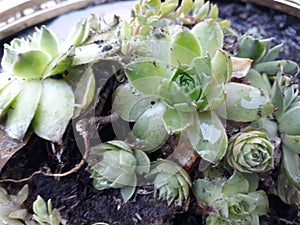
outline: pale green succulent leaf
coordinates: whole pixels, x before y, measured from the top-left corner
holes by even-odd
[[[299,67],[297,63],[289,60],[276,60],[278,61],[262,62],[258,63],[252,67],[260,73],[265,73],[270,76],[275,76],[278,72],[280,69],[280,64],[283,68],[283,73],[286,74],[292,75],[296,74],[299,70]]]
[[[194,191],[196,198],[207,205],[212,207],[216,210],[218,210],[225,206],[227,208],[227,204],[226,199],[222,191],[223,191],[222,188],[224,184],[225,180],[223,179],[216,179],[211,181],[203,179],[197,179],[194,183]]]
[[[29,193],[29,189],[28,185],[24,185],[20,191],[19,191],[17,195],[10,195],[10,196],[11,202],[12,200],[15,204],[19,205],[23,204],[28,197]]]
[[[150,108],[138,117],[132,131],[133,134],[137,143],[138,148],[148,152],[154,151],[162,145],[168,136],[166,128],[163,122],[163,118],[162,117],[166,109],[166,107],[164,103],[157,102]]]
[[[233,225],[233,222],[232,221],[227,219],[220,216],[217,213],[213,213],[209,215],[206,219],[206,224],[209,225]]]
[[[109,40],[105,41],[101,44],[93,43],[79,46],[75,48],[75,55],[72,64],[72,66],[80,65],[88,63],[95,62],[98,60],[104,59],[113,56],[121,50],[121,42],[117,39],[112,38]]]
[[[300,135],[289,135],[284,133],[282,134],[281,135],[281,139],[283,143],[289,151],[293,152],[297,154],[300,154]]]
[[[80,19],[75,25],[70,32],[68,36],[64,42],[65,47],[67,48],[73,45],[74,46],[76,47],[80,45],[85,42],[89,34],[90,30],[90,24],[87,19]]]
[[[250,69],[248,73],[246,74],[245,78],[246,80],[251,82],[251,86],[253,86],[262,90],[265,94],[267,97],[270,94],[271,90],[271,88],[269,82],[266,81],[262,75],[255,70],[254,69]]]
[[[222,49],[224,36],[221,28],[219,24],[219,23],[212,19],[208,19],[204,21],[197,24],[192,28],[192,32],[196,37],[200,43],[200,45],[202,48],[202,56],[207,56],[207,52],[211,58],[212,57],[213,58],[216,53],[218,49]]]
[[[192,61],[195,58],[201,56],[201,47],[196,37],[190,30],[186,29],[184,29],[175,35],[174,40],[171,47],[171,61],[172,65],[177,66],[185,65],[185,64],[189,65]]]
[[[191,144],[200,156],[207,161],[215,164],[219,162],[225,155],[228,142],[226,132],[223,125],[221,121],[218,117],[214,112],[203,112],[198,114],[198,118],[193,125],[189,127],[187,131],[189,139]]]
[[[37,79],[41,78],[47,66],[51,59],[51,56],[47,53],[40,50],[31,50],[23,53],[19,53],[16,61],[14,62],[13,67],[13,72],[17,77],[29,79]]]
[[[124,186],[126,187],[122,187],[120,190],[124,203],[128,202],[129,199],[134,195],[136,188],[136,186]]]
[[[15,79],[3,88],[0,92],[0,116],[1,116],[5,113],[6,113],[8,108],[12,103],[21,91],[25,82],[25,81],[17,79]]]
[[[289,205],[296,204],[300,205],[300,189],[297,189],[289,180],[282,166],[281,166],[277,184],[277,187],[278,195],[282,201]]]
[[[290,135],[299,135],[300,133],[300,105],[296,105],[296,106],[292,108],[287,111],[280,117],[279,122],[279,130],[282,134],[283,133]]]
[[[169,108],[171,109],[167,109],[163,116],[164,121],[169,130],[169,133],[179,133],[193,124],[194,118],[198,116],[197,112],[195,109],[190,113],[185,113],[179,110],[173,109]]]
[[[48,53],[54,58],[59,54],[59,47],[60,41],[56,35],[55,33],[48,29],[44,26],[42,26],[40,31],[40,40],[39,47],[43,50]]]
[[[173,12],[177,7],[178,5],[178,0],[168,0],[166,1],[161,3],[159,9],[158,15],[161,17],[165,17],[166,16]]]
[[[12,107],[8,111],[7,119],[6,121],[5,130],[9,136],[22,141],[28,129],[35,114],[40,99],[42,88],[41,82],[37,80],[28,81],[27,80],[23,89],[19,94],[12,105]]]
[[[253,63],[256,63],[262,57],[265,52],[265,47],[263,43],[261,41],[250,36],[246,36],[244,37],[243,37],[240,43],[238,57],[245,58],[249,58],[253,60]]]
[[[25,220],[26,217],[28,212],[27,209],[20,209],[15,211],[14,211],[7,216],[10,218],[24,220]]]
[[[248,180],[249,186],[248,192],[252,192],[256,191],[259,185],[259,178],[257,174],[258,173],[243,173],[242,175]]]
[[[238,193],[248,193],[249,188],[249,184],[248,180],[244,178],[244,176],[240,173],[236,171],[234,171],[233,175],[228,179],[224,185],[223,190],[224,195],[226,196],[230,196],[234,195]]]
[[[42,82],[42,92],[40,101],[35,115],[33,121],[32,125],[34,130],[37,135],[47,140],[54,142],[58,142],[62,140],[62,137],[73,115],[74,109],[74,103],[75,99],[73,91],[70,87],[64,80],[47,79]]]
[[[253,192],[247,194],[249,195],[249,196],[255,199],[255,205],[254,203],[255,208],[253,212],[255,214],[259,216],[262,216],[267,214],[269,209],[269,202],[267,194],[263,191],[261,190]]]
[[[288,150],[283,144],[283,166],[289,180],[293,185],[299,189],[300,189],[300,158],[298,154]]]
[[[163,63],[160,62],[155,60],[139,60],[141,61],[136,61],[131,63],[128,65],[128,69],[125,71],[128,78],[131,84],[139,91],[145,94],[152,95],[154,95],[158,88],[163,78],[167,78],[171,76],[170,72]]]
[[[268,51],[265,55],[261,61],[262,62],[273,61],[278,57],[281,50],[283,46],[283,42],[280,44],[275,46]]]
[[[257,88],[247,85],[239,83],[230,82],[225,85],[225,92],[227,93],[227,97],[225,103],[226,108],[222,107],[217,107],[217,114],[223,117],[234,121],[241,122],[250,122],[266,116],[273,112],[275,109],[270,100],[264,93],[263,91]]]
[[[271,120],[265,117],[264,118],[260,118],[260,119],[254,122],[254,126],[256,123],[260,129],[263,129],[271,140],[276,138],[278,134],[278,126],[277,122]]]
[[[1,61],[1,65],[4,70],[10,72],[14,71],[13,70],[13,66],[15,61],[17,60],[18,56],[18,52],[11,46],[7,44],[4,44],[4,49],[3,56]]]
[[[209,12],[210,3],[209,2],[205,2],[205,5],[202,0],[200,1],[194,1],[193,11],[193,15],[196,19],[196,21],[200,21],[202,20],[206,17]]]
[[[71,66],[73,62],[74,54],[74,48],[70,48],[68,51],[63,53],[59,55],[50,62],[45,71],[43,77],[44,79],[49,77],[53,75],[59,75],[67,71]]]
[[[64,77],[64,79],[72,89],[74,93],[75,97],[75,107],[74,111],[73,118],[76,118],[82,112],[86,110],[91,103],[94,97],[96,86],[96,82],[93,70],[92,69],[89,65],[84,65],[80,66],[74,67],[68,70],[68,75]]]
[[[137,162],[136,168],[136,172],[139,174],[149,173],[150,169],[150,161],[147,155],[143,151],[139,150],[134,150],[134,154]]]
[[[51,223],[51,225],[60,225],[61,223],[61,219],[62,221],[60,213],[58,209],[54,209],[50,215],[49,214],[49,219]]]
[[[42,219],[43,222],[47,222],[47,217],[48,211],[46,203],[42,197],[38,195],[36,200],[34,201],[33,206],[33,211],[36,215],[37,216]]]
[[[221,50],[217,50],[217,51],[214,57],[212,58],[211,63],[211,67],[213,76],[215,77],[218,83],[225,83],[229,80],[231,76],[233,71],[233,67],[232,62],[229,56],[225,52]]]

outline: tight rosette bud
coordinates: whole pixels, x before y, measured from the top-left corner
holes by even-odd
[[[175,200],[176,204],[180,206],[182,205],[183,201],[188,199],[189,195],[189,189],[191,186],[191,182],[190,178],[188,174],[184,169],[169,161],[161,161],[154,164],[153,167],[147,177],[153,180],[155,190],[155,194],[159,195],[159,198],[167,201],[169,205]]]
[[[141,174],[148,173],[150,169],[150,161],[147,155],[143,151],[139,150],[132,150],[125,142],[119,141],[111,141],[92,147],[87,161],[90,167],[91,177],[94,179],[93,184],[96,189],[101,190],[112,188],[121,188],[121,192],[125,201],[129,199],[134,192],[137,185],[137,174]]]
[[[250,173],[264,172],[269,170],[273,168],[273,150],[274,148],[272,144],[268,139],[265,133],[260,131],[244,131],[246,132],[241,132],[233,136],[229,141],[228,151],[227,158],[228,163],[234,168],[241,172]]]

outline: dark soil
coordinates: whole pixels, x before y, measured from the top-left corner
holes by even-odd
[[[137,192],[134,198],[125,204],[122,201],[119,190],[114,190],[98,191],[93,188],[88,172],[83,167],[80,171],[69,176],[58,179],[41,175],[37,175],[25,182],[20,183],[10,182],[2,182],[0,185],[6,187],[10,193],[16,193],[24,184],[28,183],[30,188],[30,196],[24,206],[31,209],[32,203],[36,198],[37,195],[41,195],[45,200],[51,198],[53,203],[54,207],[59,208],[63,218],[67,220],[69,225],[91,225],[98,222],[103,222],[113,225],[130,225],[135,224],[152,225],[166,225],[170,224],[187,225],[203,224],[201,215],[196,205],[194,197],[192,195],[187,212],[182,208],[177,208],[173,205],[167,206],[166,202],[157,199],[153,197],[153,191],[151,186],[140,187]],[[293,60],[300,64],[300,20],[277,11],[238,2],[219,0],[221,1],[212,1],[218,3],[221,17],[231,20],[233,28],[243,33],[255,26],[263,37],[274,37],[275,43],[285,42],[284,50],[281,54],[281,58]],[[52,172],[60,173],[67,171],[75,166],[81,159],[81,154],[77,147],[76,143],[73,136],[72,129],[67,133],[66,148],[62,156],[62,161],[60,164],[52,153],[49,143],[42,140],[36,136],[32,137],[27,146],[16,154],[8,163],[1,173],[1,180],[9,178],[12,179],[20,179],[28,177],[34,172],[46,166],[50,168]],[[263,224],[299,224],[299,217],[297,220],[297,210],[293,207],[287,205],[282,202],[276,196],[270,196],[270,212],[268,216],[262,218]],[[109,127],[102,132],[107,132]]]

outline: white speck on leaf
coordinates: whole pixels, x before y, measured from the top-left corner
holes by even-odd
[[[206,124],[201,122],[200,127],[202,133],[203,139],[208,141],[212,144],[216,143],[216,141],[220,138],[221,134],[221,131],[212,125]]]
[[[241,106],[246,109],[257,109],[266,104],[268,101],[261,93],[261,92],[257,90],[252,90],[254,91],[249,92],[249,98],[247,99],[243,98],[241,101]],[[250,101],[249,99],[250,97]]]

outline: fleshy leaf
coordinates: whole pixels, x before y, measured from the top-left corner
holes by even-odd
[[[160,147],[167,137],[167,132],[162,117],[166,109],[165,104],[160,102],[156,102],[151,107],[138,117],[132,131],[133,135],[135,136],[138,148],[143,150],[149,152],[153,151]]]
[[[74,94],[72,90],[68,84],[63,80],[47,79],[42,82],[42,93],[38,108],[34,117],[32,125],[34,130],[37,135],[45,139],[54,142],[60,142],[67,126],[73,115],[74,107]]]
[[[290,151],[283,145],[283,166],[290,181],[293,185],[299,189],[300,189],[300,159],[299,155],[295,153]]]
[[[254,66],[253,68],[259,72],[264,73],[271,76],[275,76],[278,72],[280,70],[280,66],[278,65],[282,65],[283,67],[283,73],[286,74],[292,75],[296,74],[299,70],[299,67],[297,63],[292,61],[286,60],[278,60],[276,61],[266,62],[262,62],[255,65]]]
[[[225,196],[229,196],[234,195],[240,193],[247,193],[249,189],[249,182],[244,178],[242,174],[236,171],[235,171],[233,175],[228,179],[224,185],[223,190]]]
[[[297,154],[300,154],[300,135],[294,135],[282,134],[281,137],[283,143],[287,148],[288,150],[293,152]]]
[[[10,105],[21,91],[23,86],[25,82],[22,80],[18,80],[16,79],[11,82],[4,88],[0,91],[0,116],[2,116],[7,110]]]
[[[139,61],[133,62],[128,65],[128,70],[126,70],[126,74],[130,82],[136,89],[145,94],[152,95],[154,95],[158,88],[163,78],[167,78],[171,76],[170,72],[163,63],[159,62],[155,60],[143,60]]]
[[[187,29],[180,32],[175,36],[174,41],[172,44],[171,61],[172,65],[177,66],[181,66],[179,65],[185,64],[189,65],[193,59],[200,56],[201,54],[201,46],[200,46],[198,41],[194,34],[193,34],[188,30]]]
[[[84,65],[85,66],[80,66],[74,67],[69,69],[68,74],[68,75],[64,77],[64,79],[71,87],[74,93],[75,97],[75,106],[73,118],[77,117],[82,111],[86,110],[92,101],[94,97],[96,81],[95,82],[95,77],[93,71],[90,66]]]
[[[224,36],[221,28],[219,24],[219,23],[212,19],[208,19],[195,25],[192,29],[192,33],[196,36],[199,41],[202,48],[202,56],[206,56],[208,52],[208,54],[213,58],[218,49],[222,49]]]
[[[123,187],[120,189],[122,197],[124,201],[125,204],[133,195],[136,189],[136,186],[126,186],[124,187]]]
[[[10,136],[19,140],[23,139],[25,134],[29,127],[33,118],[39,102],[41,94],[41,82],[38,80],[30,80],[32,81],[27,81],[23,89],[17,97],[11,108],[9,109],[6,123],[5,130]]]
[[[260,118],[268,115],[274,111],[274,107],[268,97],[261,90],[251,86],[239,83],[230,82],[225,85],[225,89],[227,96],[225,103],[226,109],[219,107],[217,109],[217,114],[223,117],[234,121],[241,122],[248,122],[256,120]]]
[[[198,120],[195,124],[188,128],[188,136],[191,143],[194,148],[201,157],[206,160],[212,163],[218,163],[222,159],[226,152],[228,142],[226,132],[223,125],[221,121],[218,117],[214,112],[203,112],[198,114]]]
[[[19,52],[17,61],[14,63],[13,67],[13,71],[16,76],[21,78],[32,79],[37,79],[41,78],[47,66],[51,59],[50,55],[48,53],[38,50],[33,50],[22,53],[20,53]]]
[[[245,36],[241,41],[238,55],[236,56],[243,58],[249,58],[253,60],[254,61],[253,63],[257,62],[263,55],[265,53],[265,49],[264,45],[261,41],[250,36]]]
[[[285,133],[291,135],[299,135],[300,133],[300,105],[290,109],[281,116],[279,120],[279,130],[281,133]]]
[[[216,79],[217,79],[218,83],[226,83],[230,78],[233,72],[234,67],[234,63],[232,61],[232,57],[230,61],[230,57],[224,51],[220,50],[218,50],[215,55],[211,61],[212,72]]]

